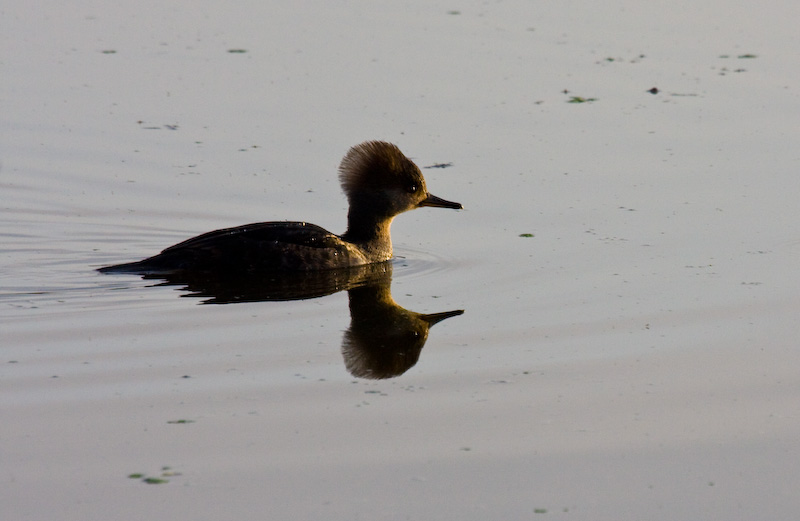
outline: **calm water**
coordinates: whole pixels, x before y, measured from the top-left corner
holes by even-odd
[[[670,5],[568,3],[534,8],[525,2],[377,5],[371,3],[219,6],[212,3],[105,7],[87,3],[4,8],[2,19],[1,141],[0,400],[4,420],[0,432],[0,508],[8,519],[528,519],[538,513],[549,519],[789,519],[797,510],[800,377],[796,318],[800,306],[797,120],[800,106],[795,3]],[[366,139],[392,140],[422,167],[452,162],[451,167],[423,169],[431,193],[465,204],[464,211],[424,209],[399,216],[392,228],[397,258],[388,267],[347,280],[302,282],[322,297],[302,300],[261,283],[202,286],[97,274],[98,266],[143,258],[199,232],[262,220],[305,220],[343,232],[347,207],[336,180],[337,163],[350,146]],[[464,309],[429,328],[422,315]]]

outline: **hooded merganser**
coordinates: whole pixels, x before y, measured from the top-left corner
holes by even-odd
[[[342,160],[339,169],[339,179],[349,203],[347,232],[338,236],[318,226],[304,222],[274,222],[256,223],[208,232],[167,248],[157,255],[141,261],[99,268],[100,272],[151,274],[215,271],[246,273],[276,270],[310,271],[350,267],[386,261],[392,258],[390,227],[393,218],[403,212],[424,206],[457,209],[463,209],[461,204],[436,197],[428,192],[421,170],[393,144],[379,141],[368,141],[351,148]]]

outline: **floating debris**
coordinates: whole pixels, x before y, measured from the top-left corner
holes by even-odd
[[[453,165],[452,161],[447,163],[435,163],[431,165],[426,166],[422,167],[425,169],[440,168],[447,168],[452,166]]]
[[[147,477],[142,480],[144,483],[149,484],[162,484],[169,483],[169,480],[163,479],[164,478]]]
[[[174,471],[173,472],[169,466],[162,467],[160,476],[147,476],[143,473],[132,473],[127,476],[130,479],[140,479],[143,483],[150,484],[165,484],[170,482],[166,477],[179,476],[182,474]]]
[[[596,99],[598,98],[586,98],[579,96],[571,96],[569,100],[566,102],[571,103],[590,103],[598,100]]]
[[[179,125],[175,124],[165,124],[162,126],[148,125],[150,126],[142,126],[145,122],[141,120],[136,123],[141,126],[142,129],[151,130],[158,130],[162,129],[177,130],[179,129]]]

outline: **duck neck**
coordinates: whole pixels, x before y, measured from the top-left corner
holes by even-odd
[[[390,232],[392,217],[378,217],[372,212],[359,211],[357,207],[351,207],[348,214],[348,230],[341,236],[345,241],[355,244],[366,253],[375,261],[381,261],[390,259],[392,255],[392,248]]]

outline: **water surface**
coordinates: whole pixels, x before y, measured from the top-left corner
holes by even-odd
[[[14,519],[521,519],[540,514],[555,519],[789,519],[797,510],[800,377],[796,317],[800,306],[797,125],[798,93],[796,5],[778,1],[763,5],[724,2],[651,4],[574,2],[542,7],[523,2],[440,4],[307,3],[302,6],[138,3],[135,7],[84,4],[7,7],[0,18],[3,52],[0,189],[3,195],[0,289],[3,513]],[[390,296],[400,309],[426,314],[464,309],[430,329],[418,361],[393,378],[378,380],[352,375],[341,347],[352,322],[348,289],[315,299],[211,304],[181,288],[131,276],[102,276],[95,267],[142,258],[200,232],[262,220],[307,220],[341,233],[347,206],[336,179],[336,166],[349,147],[367,139],[389,139],[422,166],[453,165],[423,170],[432,193],[465,204],[464,212],[422,209],[396,219]]]

